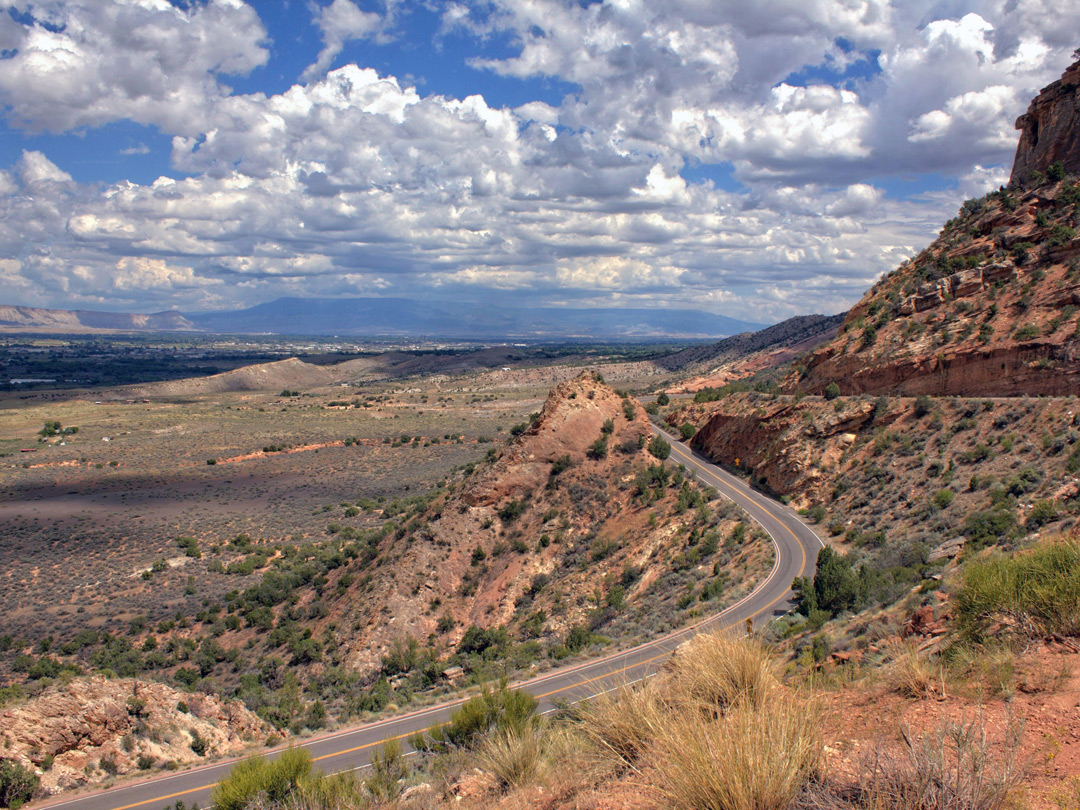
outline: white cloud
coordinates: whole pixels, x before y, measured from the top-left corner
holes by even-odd
[[[394,21],[393,6],[388,9],[386,16],[361,10],[352,0],[332,0],[329,6],[316,7],[314,14],[314,21],[321,31],[323,47],[314,63],[305,69],[301,77],[305,80],[317,79],[327,70],[349,40],[365,39],[370,37],[385,38],[388,30]]]
[[[200,131],[207,108],[227,93],[216,77],[220,74],[245,74],[266,61],[265,31],[254,9],[238,0],[211,0],[182,9],[164,0],[5,0],[0,8],[29,16],[33,23],[17,24],[5,13],[0,35],[12,56],[0,60],[0,92],[10,120],[25,129],[59,131],[129,119],[175,132]]]
[[[528,299],[724,307],[750,319],[840,309],[851,304],[874,278],[925,244],[965,197],[1001,183],[1016,141],[1012,123],[1037,88],[1060,75],[1072,46],[1040,2],[973,1],[954,14],[950,4],[861,0],[770,0],[754,4],[675,0],[665,4],[612,0],[584,5],[556,0],[513,0],[444,6],[443,29],[476,37],[476,67],[510,77],[552,76],[576,86],[560,104],[541,100],[501,109],[480,95],[458,98],[422,93],[409,83],[354,63],[328,71],[349,39],[388,37],[399,16],[393,3],[374,13],[344,0],[314,9],[323,47],[301,83],[274,94],[229,92],[218,76],[245,71],[265,62],[265,32],[252,7],[235,0],[211,0],[179,10],[163,0],[55,2],[18,4],[42,22],[28,27],[0,14],[0,46],[18,51],[0,64],[0,97],[13,121],[32,130],[86,127],[125,118],[154,124],[172,139],[172,166],[180,176],[148,183],[80,184],[42,152],[28,151],[0,179],[0,291],[6,299],[44,288],[55,302],[155,308],[242,305],[286,294],[440,294],[478,297],[488,290]],[[958,189],[898,201],[885,195],[880,177],[936,171],[957,178]],[[748,189],[740,193],[684,178],[686,165],[727,164]],[[517,43],[508,59],[485,56],[485,36]],[[1058,10],[1060,26],[1080,28],[1080,11]]]

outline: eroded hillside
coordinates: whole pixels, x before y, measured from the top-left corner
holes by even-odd
[[[739,509],[692,485],[679,470],[659,462],[648,450],[650,433],[646,415],[633,399],[619,394],[588,372],[555,388],[531,424],[516,427],[517,438],[467,475],[458,488],[435,501],[385,541],[379,563],[386,575],[353,585],[330,611],[328,621],[354,630],[340,639],[349,651],[348,666],[375,672],[402,639],[428,640],[443,654],[471,646],[470,631],[506,631],[515,640],[534,643],[558,657],[577,650],[592,632],[621,637],[647,635],[678,625],[696,604],[709,611],[748,592],[771,564],[772,551],[743,520]]]
[[[672,425],[697,425],[692,446],[718,462],[742,472],[757,486],[789,499],[825,528],[831,544],[874,566],[884,577],[874,600],[887,605],[966,549],[970,553],[992,544],[1013,548],[1024,536],[1061,522],[1069,526],[1080,513],[1080,409],[1073,398],[995,398],[797,397],[746,392],[685,406],[666,415]]]
[[[1049,87],[1032,103],[1032,110],[1059,123],[1040,140],[1039,158],[1029,157],[1023,141],[1018,156],[1032,165],[1016,165],[1011,186],[968,201],[928,248],[877,283],[847,315],[838,337],[815,351],[788,379],[787,388],[820,393],[832,382],[844,393],[878,393],[980,396],[1067,395],[1080,390],[1080,297],[1080,185],[1071,171],[1080,160],[1074,131],[1061,120],[1076,121],[1067,108],[1075,104],[1079,62],[1068,70],[1062,82]]]

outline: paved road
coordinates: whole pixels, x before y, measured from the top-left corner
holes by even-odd
[[[769,534],[777,550],[775,565],[765,581],[744,599],[720,613],[691,626],[623,652],[537,677],[520,685],[539,698],[542,712],[554,708],[554,701],[572,701],[645,676],[657,669],[677,646],[698,631],[717,627],[742,625],[749,617],[757,626],[790,609],[790,585],[794,577],[812,575],[821,540],[789,508],[757,492],[687,448],[667,432],[654,426],[672,445],[671,460],[691,469],[699,480],[736,502]],[[189,806],[194,802],[205,808],[209,803],[211,786],[228,772],[233,762],[220,763],[55,802],[45,806],[73,810],[159,810],[181,798]],[[368,763],[372,750],[389,737],[404,738],[447,718],[459,700],[300,743],[327,772],[357,769]]]

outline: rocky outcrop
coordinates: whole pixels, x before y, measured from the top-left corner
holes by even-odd
[[[1067,172],[1080,172],[1080,96],[1077,91],[1080,86],[1080,60],[1069,67],[1060,79],[1045,87],[1031,103],[1027,111],[1017,119],[1016,126],[1021,132],[1009,185],[1025,184],[1036,170],[1045,174],[1051,165],[1060,161]]]
[[[831,408],[812,411],[791,400],[775,400],[765,395],[746,394],[742,400],[732,400],[707,417],[692,441],[694,447],[712,459],[752,472],[757,485],[778,493],[812,498],[827,475],[825,471],[834,465],[852,443],[854,436],[873,420],[874,403],[870,402],[852,402],[841,412]],[[686,418],[687,414],[680,412],[669,418],[674,422]]]
[[[563,561],[586,535],[602,533],[609,504],[599,495],[627,464],[645,465],[644,439],[650,434],[646,413],[630,399],[625,399],[588,371],[553,388],[537,417],[490,463],[482,464],[463,481],[459,491],[412,521],[407,529],[383,548],[394,569],[359,588],[353,586],[353,598],[339,600],[327,620],[355,630],[341,642],[349,651],[347,665],[367,675],[377,670],[391,645],[402,637],[441,638],[439,643],[455,645],[469,626],[490,627],[509,624],[519,613],[519,603],[536,577],[559,579],[572,573]],[[606,434],[607,455],[590,457],[590,446]],[[454,630],[438,630],[440,615],[454,618]],[[536,537],[557,535],[562,537],[538,548]],[[567,614],[565,622],[576,617],[577,611]],[[557,521],[544,513],[559,514]]]
[[[1044,89],[1017,124],[1023,129],[1011,186],[965,202],[958,216],[946,223],[938,238],[920,254],[881,279],[847,315],[837,337],[817,349],[786,381],[787,390],[820,393],[833,383],[845,394],[874,393],[978,396],[1013,395],[1066,395],[1080,390],[1080,207],[1080,186],[1069,172],[1080,172],[1080,65],[1078,61],[1056,82]],[[1066,173],[1050,169],[1060,161]]]
[[[160,683],[91,676],[48,689],[39,696],[0,712],[0,734],[5,756],[37,771],[41,778],[41,792],[49,794],[80,785],[95,784],[118,774],[156,770],[200,761],[206,757],[241,753],[248,745],[264,742],[274,729],[238,703],[199,693],[184,693]]]
[[[1080,390],[1080,243],[1074,223],[1080,201],[1080,186],[1067,179],[1033,188],[994,192],[980,200],[971,200],[931,246],[882,280],[848,314],[839,335],[813,352],[803,368],[787,378],[788,389],[819,393],[834,382],[844,394],[876,393],[978,396],[1011,395],[1065,395]]]

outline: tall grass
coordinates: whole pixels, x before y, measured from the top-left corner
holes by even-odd
[[[823,748],[819,732],[819,713],[814,702],[782,685],[771,652],[758,641],[721,633],[699,635],[679,650],[668,669],[651,680],[595,698],[576,710],[577,731],[596,749],[616,763],[636,769],[649,778],[662,800],[680,810],[780,810],[789,806],[820,768]]]
[[[1013,628],[1014,632],[1027,637],[1036,637],[1049,634],[1080,635],[1080,543],[1075,538],[1045,541],[1030,549],[1012,554],[997,553],[969,563],[964,574],[962,585],[955,599],[957,620],[962,633],[970,640],[980,642],[1000,624]]]
[[[477,756],[480,767],[492,774],[503,788],[518,787],[541,779],[547,775],[552,764],[551,754],[555,753],[556,737],[550,729],[542,728],[534,724],[518,729],[497,730],[491,733],[478,748]]]
[[[601,759],[620,767],[633,766],[657,736],[660,729],[670,721],[671,707],[666,704],[662,691],[665,681],[662,675],[591,698],[580,705],[574,714],[579,732]]]
[[[674,690],[681,698],[699,701],[712,706],[725,707],[744,702],[756,707],[771,697],[779,682],[773,653],[761,643],[723,632],[696,635],[682,647],[673,659]]]
[[[887,671],[888,678],[893,689],[904,697],[921,698],[932,694],[944,682],[944,670],[940,664],[935,665],[927,658],[920,655],[916,644],[911,640],[904,642],[897,642],[890,645],[887,649],[892,660]]]
[[[756,705],[748,701],[740,702],[724,714],[717,716],[694,710],[680,712],[662,729],[655,743],[653,765],[658,776],[657,789],[672,807],[706,810],[785,810],[821,767],[823,747],[820,736],[818,714],[806,700],[790,692],[776,690],[768,699]]]

